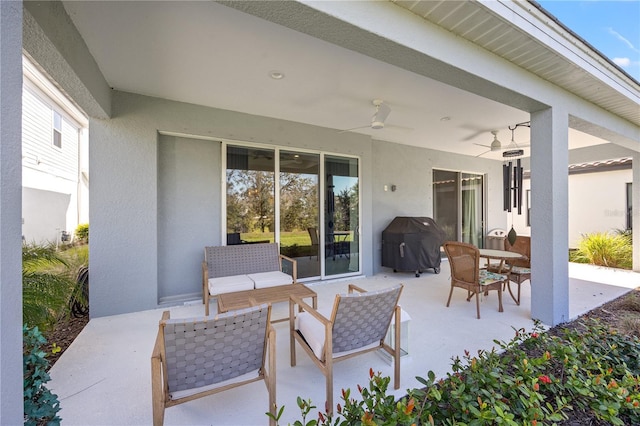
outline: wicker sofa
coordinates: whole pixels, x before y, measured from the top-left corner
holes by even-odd
[[[204,249],[204,260],[202,264],[203,282],[203,302],[205,306],[205,314],[209,316],[209,299],[213,296],[224,293],[271,287],[292,284],[297,281],[297,264],[296,260],[280,254],[278,243],[262,243],[258,244],[245,244],[222,246],[209,246]],[[282,267],[283,260],[291,264],[290,273],[283,272]]]

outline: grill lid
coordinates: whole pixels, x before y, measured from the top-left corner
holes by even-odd
[[[398,216],[385,228],[384,232],[392,234],[402,234],[425,233],[434,234],[438,240],[445,238],[443,232],[432,218],[426,217],[410,217]]]

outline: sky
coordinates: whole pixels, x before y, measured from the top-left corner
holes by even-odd
[[[561,22],[618,65],[636,80],[640,82],[640,0],[537,0],[539,4],[553,15]]]

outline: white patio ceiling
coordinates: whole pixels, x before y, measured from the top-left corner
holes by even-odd
[[[375,130],[368,128],[355,130],[381,140],[469,155],[478,155],[488,150],[475,143],[489,145],[492,140],[491,130],[498,130],[503,146],[510,142],[511,134],[507,127],[530,120],[528,113],[461,90],[214,2],[69,2],[63,4],[85,41],[109,85],[115,89],[184,102],[304,123],[341,130],[367,125],[374,111],[372,99],[382,99],[393,108],[384,129]],[[605,141],[573,130],[569,139],[572,148],[597,144]],[[517,144],[528,144],[529,128],[521,127],[514,132]],[[275,80],[270,77],[272,70],[284,73],[284,79]],[[490,153],[484,157],[499,159],[501,153]]]

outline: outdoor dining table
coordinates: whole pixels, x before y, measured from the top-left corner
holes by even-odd
[[[493,249],[479,249],[479,253],[480,257],[487,259],[487,266],[489,266],[490,260],[501,260],[497,271],[499,273],[507,272],[508,274],[510,268],[505,268],[505,262],[516,259],[521,259],[524,257],[520,254],[515,252],[503,250]]]

